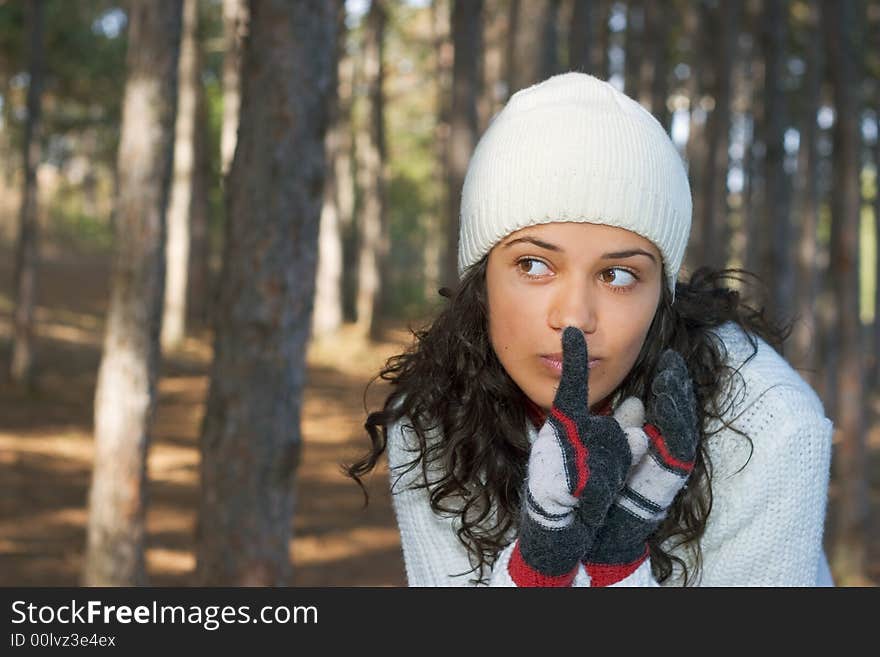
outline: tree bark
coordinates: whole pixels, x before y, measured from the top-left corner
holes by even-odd
[[[186,306],[189,318],[204,326],[208,323],[212,295],[211,245],[209,231],[210,218],[209,195],[209,188],[211,177],[211,152],[209,146],[209,129],[204,85],[199,81],[196,90],[196,123],[194,139],[194,162],[190,224],[191,238],[190,243],[188,285]]]
[[[483,5],[482,38],[484,53],[481,60],[481,93],[478,102],[478,120],[480,135],[486,130],[491,120],[502,108],[506,99],[506,81],[504,77],[504,56],[507,42],[508,24],[507,0],[486,0]]]
[[[855,3],[822,0],[822,15],[834,97],[835,112],[833,156],[831,267],[834,291],[838,304],[836,338],[839,342],[838,394],[836,426],[840,434],[835,460],[836,479],[840,486],[837,507],[837,529],[831,556],[833,572],[839,585],[864,583],[866,574],[869,508],[866,465],[865,424],[865,399],[861,324],[859,316],[859,229],[860,225],[859,152],[859,75],[852,37],[856,26]]]
[[[509,0],[508,8],[507,27],[507,39],[505,55],[505,75],[507,90],[507,97],[512,96],[518,90],[518,79],[517,46],[519,38],[520,20],[520,0]]]
[[[669,23],[661,14],[663,7],[658,0],[645,0],[645,44],[651,55],[643,59],[641,88],[644,104],[650,107],[652,113],[668,133],[671,128],[671,116],[667,103],[669,83],[668,79],[669,73],[668,69],[669,49],[668,41]]]
[[[444,278],[445,285],[455,288],[458,281],[457,264],[457,251],[459,232],[459,200],[469,160],[479,138],[476,100],[479,96],[481,75],[482,45],[482,0],[456,0],[453,4],[451,25],[454,53],[452,91],[451,128],[448,158],[447,197],[449,201],[449,213],[447,218],[446,263]]]
[[[13,150],[10,126],[12,118],[12,110],[9,102],[4,102],[0,108],[0,120],[2,120],[2,130],[0,130],[0,151],[5,157],[0,158],[0,173],[6,186],[11,186],[15,169],[14,158],[9,155]],[[5,70],[0,75],[0,92],[4,99],[9,98],[12,85],[9,75]],[[6,226],[4,225],[4,237]]]
[[[871,380],[872,387],[880,384],[880,113],[876,113],[875,128],[877,135],[875,139],[874,158],[875,174],[874,215],[875,237],[875,256],[877,260],[875,264],[874,322],[873,329],[874,357]],[[876,103],[874,107],[880,107],[880,103]]]
[[[751,139],[750,128],[753,89],[751,64],[753,45],[751,22],[748,7],[742,2],[740,18],[741,26],[734,53],[731,75],[731,124],[738,124],[741,143],[739,155],[731,165],[738,167],[741,177],[741,189],[731,191],[734,204],[730,209],[730,224],[729,251],[731,258],[730,266],[743,268],[745,262],[750,220],[748,201],[750,190],[749,169],[751,165]],[[741,290],[741,284],[734,284],[735,289]]]
[[[44,60],[43,34],[44,28],[44,6],[42,0],[30,0],[27,6],[27,20],[29,31],[29,52],[28,57],[29,83],[27,97],[27,110],[22,148],[24,173],[24,180],[20,211],[19,232],[16,246],[13,279],[14,300],[13,321],[13,344],[10,373],[12,381],[18,385],[27,388],[32,387],[35,365],[34,332],[38,258],[38,201],[37,170],[41,156],[40,123]]]
[[[786,177],[784,169],[784,151],[783,147],[786,111],[781,83],[784,64],[787,14],[781,0],[767,0],[764,6],[764,17],[761,27],[761,39],[764,64],[764,109],[762,117],[760,135],[765,148],[763,172],[764,189],[761,234],[758,244],[759,254],[759,271],[762,280],[768,285],[775,318],[780,319],[787,316],[788,300],[791,296],[791,266],[787,264],[792,258],[790,218],[784,210]]]
[[[559,45],[559,33],[558,26],[559,20],[560,0],[548,0],[542,20],[543,24],[541,44],[541,61],[540,80],[546,79],[560,72]]]
[[[741,8],[739,0],[727,0],[719,6],[708,11],[707,31],[712,42],[720,43],[720,57],[715,59],[709,92],[714,100],[714,108],[708,115],[706,128],[707,140],[706,166],[704,170],[702,194],[703,198],[703,250],[702,263],[721,268],[726,266],[728,255],[724,247],[730,243],[728,226],[727,179],[729,167],[729,146],[731,103],[731,77]]]
[[[147,497],[146,464],[156,396],[164,282],[165,217],[172,166],[177,87],[177,71],[181,24],[181,0],[134,0],[130,3],[126,85],[124,94],[118,162],[119,184],[116,206],[114,262],[105,336],[95,395],[95,460],[90,492],[84,584],[91,586],[143,585],[146,581],[144,546]]]
[[[357,165],[355,157],[355,124],[353,110],[356,87],[359,83],[358,62],[361,57],[344,54],[338,68],[339,81],[338,90],[338,104],[343,127],[338,133],[339,141],[334,169],[337,182],[337,209],[342,241],[343,270],[342,275],[342,302],[343,322],[356,322],[356,311],[358,248],[358,223],[355,216],[355,204],[356,190],[355,169]],[[348,36],[346,42],[346,53],[348,41]]]
[[[598,35],[596,41],[596,50],[593,55],[593,59],[597,62],[598,69],[596,76],[603,80],[608,78],[610,65],[609,58],[610,32],[609,23],[612,4],[611,0],[598,0]]]
[[[701,106],[702,97],[706,84],[706,67],[710,60],[705,35],[705,8],[702,2],[687,5],[684,16],[684,29],[691,47],[689,60],[690,72],[685,84],[689,105],[689,129],[686,151],[691,189],[695,191],[693,198],[693,218],[689,247],[686,251],[683,270],[690,273],[699,266],[705,264],[702,261],[704,240],[702,220],[698,219],[704,216],[703,206],[706,200],[701,192],[705,174],[704,170],[707,156],[707,143],[705,137],[706,120],[704,111]]]
[[[745,140],[742,164],[743,176],[742,203],[742,218],[741,255],[740,262],[742,267],[751,272],[757,271],[753,265],[756,261],[755,250],[755,242],[757,238],[756,216],[754,198],[754,193],[757,165],[754,150],[753,131]],[[754,115],[747,115],[747,119],[753,130],[755,119]],[[754,89],[749,89],[750,94],[753,94]]]
[[[530,0],[523,2],[512,0],[510,7],[507,75],[508,79],[508,97],[523,88],[533,85],[545,77],[549,68],[557,68],[549,63],[551,59],[555,59],[555,47],[551,58],[547,42],[548,34],[552,32],[551,23],[558,7],[554,0]]]
[[[250,5],[250,30],[244,46],[243,83],[239,138],[228,180],[226,236],[215,326],[214,360],[201,441],[201,491],[197,537],[197,581],[202,585],[249,586],[279,586],[289,583],[295,473],[300,458],[302,393],[305,383],[305,359],[313,306],[324,168],[324,142],[329,98],[333,91],[338,3],[253,0]]]
[[[389,249],[386,210],[387,169],[384,121],[384,67],[383,58],[385,29],[387,22],[386,0],[373,0],[366,20],[363,64],[364,68],[364,83],[368,91],[367,130],[361,133],[361,142],[358,146],[360,164],[358,174],[363,195],[358,273],[357,324],[359,333],[372,339],[379,339],[381,335],[381,311],[383,303],[384,263]]]
[[[593,0],[573,0],[573,5],[569,32],[568,55],[568,70],[579,71],[594,74],[597,68],[592,56],[594,37],[594,14],[597,3]]]
[[[435,70],[436,122],[434,146],[434,169],[438,180],[449,181],[449,166],[452,99],[452,75],[454,56],[450,22],[453,9],[441,0],[433,0],[432,5],[432,30],[435,54]],[[425,266],[425,299],[433,303],[447,274],[449,251],[448,243],[451,232],[443,219],[459,208],[457,199],[449,197],[448,186],[441,195],[436,217],[427,223],[424,258]]]
[[[227,175],[233,158],[239,126],[239,114],[241,98],[241,79],[242,45],[248,30],[248,0],[223,0],[224,50],[223,73],[222,85],[223,89],[223,114],[221,132],[221,170],[223,177]]]
[[[875,109],[875,135],[873,157],[875,175],[874,184],[873,210],[875,245],[874,312],[871,340],[873,345],[872,366],[866,378],[869,390],[873,390],[880,386],[880,110],[880,85],[875,84],[873,90],[873,105]],[[866,37],[870,43],[877,43],[880,39],[880,4],[874,4],[867,7],[868,14],[867,21],[871,27],[866,30]],[[867,417],[877,419],[879,414],[875,413]]]
[[[643,0],[630,0],[626,4],[625,61],[624,90],[627,95],[638,100],[640,96],[640,72],[641,68],[644,31],[644,15]]]
[[[808,6],[808,23],[806,27],[809,34],[806,56],[803,123],[801,130],[799,171],[801,207],[798,214],[801,218],[800,237],[797,251],[798,269],[796,296],[799,320],[794,327],[794,362],[804,371],[814,387],[819,387],[819,378],[816,372],[820,352],[819,331],[815,307],[819,295],[818,220],[819,196],[817,172],[818,159],[817,140],[817,114],[821,101],[822,65],[822,32],[819,27],[818,6],[816,0],[810,0]]]
[[[336,65],[332,67],[331,93],[328,99],[328,119],[329,125],[325,142],[325,159],[328,164],[325,177],[322,209],[320,222],[318,270],[316,281],[316,294],[312,325],[312,335],[319,336],[335,333],[342,325],[342,286],[343,252],[338,197],[337,162],[342,145],[342,135],[347,130],[348,122],[340,111],[338,87],[340,75],[339,69],[344,60],[345,36],[345,4],[339,3],[337,19],[337,38],[335,56]]]
[[[173,174],[167,215],[166,266],[165,292],[161,339],[162,350],[168,351],[177,348],[183,341],[186,331],[188,278],[191,241],[191,218],[193,205],[196,170],[196,133],[199,128],[197,119],[199,88],[201,84],[201,59],[198,38],[198,0],[183,0],[183,21],[178,72],[178,104],[176,117]]]
[[[760,129],[763,119],[765,103],[761,90],[764,86],[765,66],[758,37],[763,17],[761,8],[753,9],[752,5],[746,5],[744,19],[752,36],[750,51],[743,59],[744,86],[748,89],[746,95],[749,103],[748,120],[748,133],[743,161],[744,180],[743,199],[743,269],[760,275],[760,242],[762,238],[760,227],[760,201],[763,190],[761,180],[763,156],[759,149]]]

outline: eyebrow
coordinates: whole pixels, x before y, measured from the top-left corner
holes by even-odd
[[[558,252],[563,252],[562,248],[558,246],[530,236],[526,236],[511,240],[504,244],[505,248],[521,242],[527,242],[548,250]],[[601,256],[602,259],[615,259],[626,258],[638,255],[643,255],[649,257],[652,261],[656,263],[655,257],[650,253],[638,248],[606,253]]]

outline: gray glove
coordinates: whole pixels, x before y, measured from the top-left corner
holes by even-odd
[[[647,454],[635,466],[590,549],[585,553],[584,564],[594,586],[609,585],[624,578],[638,567],[648,555],[647,541],[665,517],[677,494],[685,484],[693,468],[700,435],[698,424],[697,405],[691,378],[681,355],[669,348],[660,357],[656,374],[650,386],[645,413],[644,431],[648,439]]]
[[[560,383],[550,412],[531,449],[524,491],[519,537],[508,566],[509,573],[517,586],[568,586],[575,577],[579,560],[589,549],[611,506],[622,487],[631,464],[631,453],[624,431],[613,417],[590,414],[588,403],[588,352],[583,334],[578,328],[568,327],[563,332],[563,365]]]

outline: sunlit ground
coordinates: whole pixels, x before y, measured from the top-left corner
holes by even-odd
[[[7,383],[0,384],[0,585],[77,585],[84,555],[87,495],[93,455],[92,404],[102,336],[102,320],[109,281],[107,263],[70,258],[52,258],[42,266],[38,313],[38,389],[25,395]],[[339,472],[339,463],[353,460],[368,443],[363,427],[365,386],[387,359],[410,340],[405,325],[388,332],[388,341],[369,345],[346,326],[336,337],[313,341],[308,352],[308,378],[302,422],[303,450],[296,486],[294,534],[290,549],[295,574],[293,584],[303,586],[405,585],[399,538],[390,504],[385,464],[367,481],[371,504],[363,510],[360,490]],[[154,436],[149,458],[148,571],[153,585],[188,585],[193,583],[195,518],[198,492],[198,437],[207,387],[211,345],[203,331],[164,361]],[[10,353],[10,261],[7,251],[0,258],[0,363],[7,367]],[[870,580],[863,583],[880,582],[880,544],[875,533],[869,545]],[[880,428],[874,426],[869,436],[870,465],[876,471],[880,449]],[[387,389],[381,380],[370,387],[367,402],[372,411],[379,405]],[[833,484],[826,545],[831,544],[836,488]],[[880,504],[876,482],[870,497],[873,518]]]
[[[107,265],[68,260],[44,263],[41,279],[37,349],[39,370],[38,389],[28,395],[0,382],[0,585],[77,585],[84,553],[87,497],[93,456],[92,405],[102,334],[102,319],[109,282]],[[366,481],[371,501],[365,510],[360,489],[340,472],[338,463],[351,461],[369,444],[363,428],[364,389],[386,358],[399,351],[408,334],[405,327],[389,331],[389,342],[369,345],[348,326],[331,340],[313,340],[308,355],[308,378],[302,422],[303,450],[296,485],[296,514],[290,552],[295,569],[294,584],[303,586],[402,585],[405,581],[399,539],[390,504],[385,463]],[[148,572],[154,585],[187,585],[193,583],[195,519],[198,489],[198,437],[208,383],[210,343],[204,331],[164,361],[153,443],[149,454]],[[11,349],[10,257],[0,257],[0,362],[7,366]],[[383,381],[372,385],[366,398],[371,411],[382,401]]]

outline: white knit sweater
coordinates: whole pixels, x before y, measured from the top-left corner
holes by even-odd
[[[713,506],[700,542],[702,553],[702,577],[696,584],[703,586],[828,586],[833,585],[822,545],[827,498],[833,428],[816,393],[769,344],[757,337],[758,351],[730,381],[725,395],[734,402],[724,419],[751,438],[754,453],[745,438],[726,427],[708,438],[707,448],[712,464]],[[410,489],[408,484],[421,479],[421,464],[404,475],[402,466],[414,459],[412,432],[405,428],[406,418],[388,428],[388,454],[393,505],[399,527],[407,578],[410,586],[469,586],[475,575],[465,547],[457,538],[458,518],[433,512],[425,489]],[[729,323],[715,330],[729,351],[728,363],[736,369],[753,352],[750,344],[737,324]],[[506,569],[516,535],[512,536],[493,567],[489,586],[515,586]],[[630,576],[613,586],[656,586],[648,560]],[[681,569],[675,564],[672,577],[663,582],[663,586],[681,586]],[[589,577],[581,566],[572,586],[590,586]],[[693,573],[689,552],[665,547],[685,561]],[[533,442],[538,431],[528,422],[529,438]],[[710,432],[722,426],[717,420],[706,427]]]

